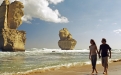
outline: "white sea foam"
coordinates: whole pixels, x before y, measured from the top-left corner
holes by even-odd
[[[48,71],[55,70],[63,68],[67,68],[86,65],[90,65],[91,63],[89,59],[88,60],[89,50],[87,49],[73,50],[69,50],[53,49],[49,49],[45,48],[41,49],[35,48],[31,48],[33,49],[28,49],[24,52],[0,52],[0,61],[4,62],[2,64],[4,65],[9,64],[11,63],[7,62],[8,61],[16,63],[19,63],[18,65],[22,65],[23,66],[22,68],[16,67],[16,68],[20,69],[19,71],[24,68],[26,68],[26,70],[28,70],[27,67],[31,66],[29,67],[33,68],[38,68],[36,69],[35,69],[24,72],[23,71],[19,72],[17,70],[17,74],[14,68],[13,71],[15,71],[15,73],[7,73],[1,72],[5,74],[0,74],[1,75],[17,75],[33,73],[39,72],[39,73]],[[121,54],[121,50],[119,49],[115,49],[113,50],[112,51],[112,59],[109,60],[109,62],[113,62],[111,61],[116,60],[121,57],[120,52]],[[16,61],[19,61],[23,63],[24,61],[25,63],[24,65],[18,62]],[[102,61],[97,61],[97,64],[100,64],[101,62]],[[40,66],[40,68],[38,67],[34,67],[35,65]],[[10,66],[6,66],[6,68],[8,67]],[[28,66],[26,65],[30,65]],[[43,67],[44,65],[44,69]],[[5,64],[4,63],[5,61]],[[65,64],[66,63],[68,64]],[[48,66],[45,66],[46,65]]]
[[[24,72],[10,73],[4,73],[0,74],[1,75],[26,75],[36,73],[41,73],[45,72],[52,71],[64,68],[78,67],[80,67],[86,65],[90,65],[92,63],[90,61],[86,62],[77,62],[65,64],[61,64],[56,66],[50,66],[43,68],[39,68],[31,70],[26,71]],[[97,61],[97,64],[101,64],[101,61]],[[114,59],[110,60],[109,61],[110,64],[113,60]],[[115,60],[116,60],[115,58],[114,61]],[[117,59],[117,60],[118,60],[119,59]]]
[[[77,67],[79,67],[85,65],[90,65],[91,64],[90,61],[88,62],[82,62],[84,63],[80,62],[77,62],[65,64],[61,64],[56,66],[50,66],[43,68],[39,68],[31,70],[24,72],[10,73],[4,73],[0,75],[23,75],[35,73],[43,73],[44,72],[57,70],[63,68]]]
[[[34,51],[41,52],[61,52],[59,53],[64,52],[89,52],[89,50],[88,49],[76,50],[67,50],[55,49],[51,49],[43,48],[41,49],[34,48],[26,50],[26,52]]]
[[[31,49],[27,49],[26,52],[30,51],[34,51],[45,52],[89,52],[89,50],[88,49],[84,49],[76,50],[77,49],[73,50],[67,50],[55,49],[42,48],[42,49],[33,48]],[[121,49],[112,49],[112,52],[115,53],[121,53]]]

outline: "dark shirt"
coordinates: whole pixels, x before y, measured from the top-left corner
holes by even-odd
[[[111,50],[110,46],[107,44],[101,44],[99,49],[101,52],[101,56],[103,57],[107,57],[108,55],[108,50]]]

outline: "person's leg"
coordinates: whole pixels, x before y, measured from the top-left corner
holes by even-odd
[[[105,65],[104,61],[104,57],[102,57],[101,62],[102,60],[102,65],[104,68],[104,70],[103,75],[105,73],[105,69],[104,65]]]
[[[93,67],[94,71],[96,71],[96,67],[97,55],[93,55]]]
[[[108,57],[105,57],[105,71],[107,75],[108,65]]]
[[[96,68],[97,56],[98,55],[95,55],[94,62],[94,69],[96,73],[98,73]]]
[[[92,73],[94,73],[94,68],[95,70],[94,65],[94,56],[92,54],[91,58],[92,68]]]
[[[107,74],[107,67],[104,67],[104,74]]]
[[[104,74],[107,74],[108,64],[108,57],[104,57]]]

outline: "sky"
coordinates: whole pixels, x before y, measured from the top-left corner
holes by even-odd
[[[61,30],[63,28],[67,28],[72,35],[72,36],[77,42],[75,49],[88,49],[88,48],[90,44],[90,39],[94,39],[98,47],[100,46],[102,37],[107,39],[107,43],[114,49],[121,49],[121,5],[121,0],[17,0],[23,2],[24,6],[24,10],[23,8],[25,14],[23,18],[22,16],[23,24],[17,29],[26,31],[26,38],[27,38],[25,47],[27,48],[25,49],[34,48],[48,48],[52,49],[59,48],[58,46],[59,36],[59,30]],[[15,0],[10,0],[10,2],[13,2]],[[3,0],[0,0],[0,4],[2,1]]]

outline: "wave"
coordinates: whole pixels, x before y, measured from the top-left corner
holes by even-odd
[[[68,50],[55,49],[41,48],[43,49],[36,48],[32,48],[30,49],[26,49],[25,52],[41,52],[46,53],[50,52],[48,53],[53,52],[61,52],[59,53],[66,52],[89,52],[89,49],[80,49]],[[112,49],[112,52],[115,53],[121,53],[121,49]],[[2,52],[1,49],[0,52]]]
[[[26,52],[34,51],[45,52],[89,52],[89,50],[87,49],[74,50],[67,50],[55,49],[50,49],[44,48],[40,49],[34,48],[30,48],[32,49],[27,49]]]
[[[112,52],[115,53],[121,53],[121,49],[113,49]]]
[[[4,73],[0,74],[1,75],[27,75],[37,73],[42,73],[50,71],[53,71],[61,69],[75,67],[79,67],[87,65],[90,65],[92,63],[89,61],[85,62],[77,62],[65,64],[61,64],[56,66],[50,66],[43,68],[39,68],[31,70],[25,71],[26,72],[21,72],[13,73],[15,72],[11,73]],[[110,63],[120,60],[121,60],[121,59],[110,59],[109,62]],[[97,64],[101,64],[101,61],[97,61]]]
[[[15,72],[11,73],[3,73],[6,71],[1,72],[0,75],[27,75],[31,73],[35,73],[39,72],[38,73],[54,70],[64,68],[76,67],[77,66],[89,65],[91,64],[90,61],[88,61],[89,50],[87,49],[69,50],[53,49],[41,48],[43,49],[34,48],[30,48],[32,49],[28,49],[24,52],[0,52],[0,61],[4,64],[3,62],[7,62],[7,64],[11,64],[8,62],[6,61],[8,61],[17,63],[16,61],[26,62],[25,66],[22,67],[22,68],[26,68],[26,70],[24,70],[26,72],[22,72],[24,71],[22,70],[19,69],[19,72],[14,70],[13,68],[13,71]],[[120,58],[121,49],[114,49],[112,50],[113,54],[112,55],[113,59],[110,59],[110,63],[111,62],[115,61],[120,60],[116,58]],[[27,70],[28,66],[27,68],[26,65],[30,64],[31,64],[32,70],[28,69]],[[97,64],[100,64],[101,62],[102,61],[97,61]],[[46,64],[50,63],[46,67],[42,65],[45,65],[46,62]],[[21,65],[21,63],[19,63],[17,64]],[[41,63],[40,65],[40,61],[42,61]],[[37,61],[34,60],[37,59]],[[67,61],[67,62],[64,61],[68,60]],[[36,63],[37,67],[35,65]],[[77,62],[80,61],[82,62]],[[61,58],[61,62],[60,60]],[[9,72],[8,70],[7,72]],[[58,63],[55,63],[56,62]],[[68,64],[65,64],[66,63]],[[35,68],[37,69],[34,69]],[[28,70],[30,71],[27,71]]]
[[[4,73],[0,74],[1,75],[26,75],[36,73],[41,73],[45,72],[52,71],[60,69],[65,68],[78,67],[86,65],[90,65],[91,64],[90,61],[88,62],[77,62],[65,64],[61,64],[56,66],[50,66],[43,68],[39,68],[31,70],[24,72],[10,73]],[[98,64],[100,64],[100,61],[98,61]]]
[[[77,49],[71,50],[67,50],[55,49],[41,48],[43,49],[34,48],[30,48],[32,49],[27,49],[26,52],[30,51],[34,51],[47,52],[89,52],[89,49],[79,49],[75,50]],[[121,49],[112,49],[112,52],[115,53],[121,53]]]

